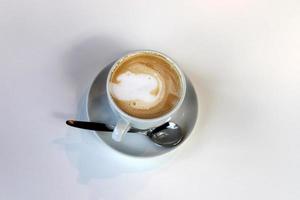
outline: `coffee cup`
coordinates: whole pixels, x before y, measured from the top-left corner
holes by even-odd
[[[131,127],[141,129],[147,129],[159,126],[171,120],[174,115],[182,105],[186,92],[186,80],[184,74],[175,62],[170,58],[162,53],[151,50],[142,50],[128,53],[116,61],[112,66],[108,74],[106,84],[106,90],[109,104],[117,118],[117,123],[112,134],[112,138],[116,141],[121,141],[123,136],[128,132]]]

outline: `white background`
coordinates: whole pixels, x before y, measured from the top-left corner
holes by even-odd
[[[10,200],[23,199],[37,200],[68,199],[76,200],[127,199],[160,199],[251,200],[255,199],[300,200],[300,36],[300,1],[233,0],[187,1],[130,1],[114,0],[110,1],[56,0],[51,1],[31,0],[24,1],[10,0],[0,0],[0,135],[0,199]],[[84,118],[83,101],[88,86],[101,68],[125,52],[133,49],[154,49],[165,53],[176,60],[190,78],[199,96],[200,116],[192,137],[170,157],[163,159],[152,159],[144,160],[125,157],[113,151],[91,133],[66,127],[64,121],[69,118]]]

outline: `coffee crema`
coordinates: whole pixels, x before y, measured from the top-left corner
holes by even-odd
[[[122,60],[114,70],[109,81],[110,93],[114,101],[119,108],[129,115],[139,118],[148,119],[160,117],[172,110],[180,100],[182,90],[181,85],[181,81],[179,73],[177,70],[167,59],[160,55],[151,53],[146,53],[142,52],[128,57]]]

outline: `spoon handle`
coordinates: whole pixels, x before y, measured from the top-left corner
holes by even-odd
[[[112,132],[113,130],[113,128],[108,127],[106,124],[97,122],[91,122],[81,121],[71,120],[67,120],[66,123],[67,125],[78,128],[90,130],[99,131],[108,132]],[[128,131],[130,132],[135,133],[143,133],[142,130],[134,128],[132,128]]]
[[[114,130],[106,126],[107,125],[103,123],[89,122],[79,121],[71,120],[67,120],[66,123],[67,125],[78,128],[90,130],[101,131],[103,131],[110,132]]]

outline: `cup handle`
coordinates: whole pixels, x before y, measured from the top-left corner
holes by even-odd
[[[120,142],[121,141],[124,134],[127,133],[130,128],[130,124],[129,122],[122,119],[120,119],[117,123],[113,131],[112,135],[112,139],[118,142]]]

